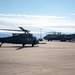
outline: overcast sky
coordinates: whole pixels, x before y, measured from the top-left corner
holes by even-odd
[[[6,28],[9,29],[7,28],[14,29],[20,29],[17,27],[21,26],[25,28],[26,29],[31,30],[31,31],[36,33],[40,31],[38,30],[42,29],[43,32],[49,32],[53,31],[60,32],[64,32],[75,33],[75,0],[0,0],[0,29],[3,29],[1,28],[6,29]]]

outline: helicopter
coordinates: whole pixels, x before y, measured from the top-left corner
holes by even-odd
[[[50,34],[48,34],[44,37],[42,37],[46,40],[50,41],[54,40],[58,40],[62,42],[70,41],[74,41],[75,39],[75,34],[61,34],[61,32],[53,32]]]
[[[39,42],[35,36],[32,35],[34,34],[29,33],[30,31],[29,30],[25,30],[23,27],[18,27],[21,29],[19,30],[6,29],[0,29],[0,30],[11,31],[19,31],[20,32],[21,31],[25,33],[12,33],[12,36],[8,37],[0,37],[0,44],[1,42],[0,47],[1,47],[3,43],[7,43],[18,44],[22,44],[23,48],[26,44],[31,44],[33,48],[34,46],[35,45],[39,43]]]

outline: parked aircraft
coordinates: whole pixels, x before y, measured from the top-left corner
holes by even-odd
[[[0,44],[1,42],[0,46],[0,48],[2,44],[5,43],[19,44],[22,44],[23,48],[25,46],[23,45],[30,44],[32,45],[32,47],[37,44],[39,43],[36,37],[34,36],[32,35],[34,34],[28,33],[31,31],[27,30],[23,29],[25,28],[19,27],[21,30],[17,30],[5,29],[0,29],[0,30],[13,31],[23,31],[25,33],[14,33],[12,36],[8,37],[0,37]]]
[[[46,40],[50,41],[54,40],[65,41],[63,42],[70,41],[74,41],[75,39],[75,34],[61,34],[61,32],[54,32],[50,34],[48,34],[43,38]]]

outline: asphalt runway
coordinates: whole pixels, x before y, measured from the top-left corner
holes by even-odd
[[[41,44],[34,46],[36,47],[31,47],[31,45],[26,45],[23,49],[23,47],[20,46],[22,45],[8,44],[3,44],[1,48],[0,49],[0,75],[75,75],[75,43],[69,42],[62,42],[55,41],[51,42],[45,42],[48,44]]]

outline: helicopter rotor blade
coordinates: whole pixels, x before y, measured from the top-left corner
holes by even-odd
[[[25,30],[23,27],[18,27],[22,30],[18,30],[10,29],[0,29],[0,30],[9,31],[19,31],[27,33],[31,32],[29,30]]]
[[[31,31],[27,30],[26,30],[22,27],[18,27],[23,31],[28,33],[29,32]]]
[[[22,30],[18,30],[6,29],[0,29],[0,30],[11,31],[20,31]]]

